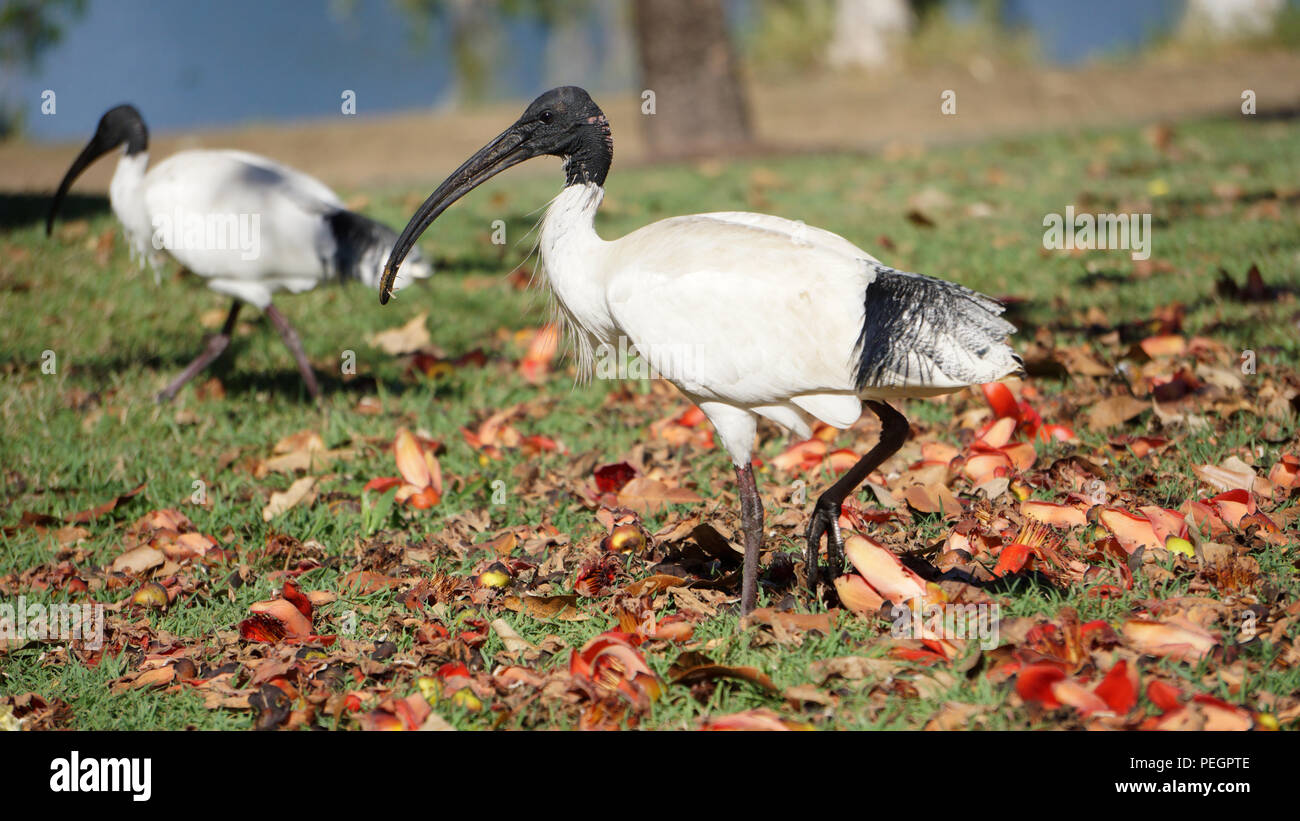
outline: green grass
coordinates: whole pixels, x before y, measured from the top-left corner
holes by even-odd
[[[272,530],[323,544],[324,566],[300,577],[305,590],[336,590],[366,544],[377,538],[433,547],[437,558],[422,570],[467,575],[482,556],[457,559],[444,535],[456,515],[485,510],[491,521],[483,540],[508,527],[548,523],[578,544],[593,545],[604,531],[575,496],[515,493],[525,468],[535,467],[562,489],[572,484],[571,465],[590,452],[598,464],[622,459],[677,402],[660,401],[651,414],[604,404],[617,382],[577,386],[563,367],[540,388],[524,381],[506,364],[522,350],[500,332],[536,327],[547,318],[543,294],[511,288],[505,277],[533,245],[529,232],[559,180],[504,176],[449,211],[422,241],[440,271],[381,309],[374,293],[358,286],[324,288],[277,302],[297,328],[327,392],[319,410],[308,404],[290,357],[269,325],[248,309],[243,332],[210,372],[225,386],[225,399],[201,401],[189,386],[171,406],[156,406],[151,396],[201,348],[200,314],[228,306],[193,277],[166,270],[160,283],[131,263],[119,239],[106,265],[96,264],[92,239],[115,225],[107,211],[94,215],[84,238],[46,240],[35,220],[0,237],[0,455],[4,526],[15,525],[25,510],[65,517],[148,481],[144,495],[91,524],[86,542],[62,553],[53,535],[22,528],[2,538],[0,575],[11,574],[2,599],[69,600],[24,586],[17,574],[67,558],[84,569],[106,565],[120,552],[126,526],[149,509],[178,508],[250,565],[250,582],[232,590],[226,582],[234,563],[192,573],[196,587],[166,614],[145,615],[151,628],[217,652],[216,631],[232,631],[254,601],[272,598],[281,583],[267,576],[280,566],[254,556]],[[718,171],[687,165],[613,170],[598,230],[608,239],[664,216],[710,210],[762,210],[839,232],[895,267],[943,276],[996,296],[1024,299],[1016,311],[1022,348],[1043,327],[1061,344],[1084,341],[1084,312],[1097,308],[1113,323],[1140,322],[1174,301],[1186,306],[1185,332],[1258,352],[1260,377],[1295,384],[1300,345],[1294,296],[1259,305],[1216,299],[1213,282],[1224,267],[1240,282],[1255,263],[1270,285],[1300,288],[1300,131],[1289,121],[1232,120],[1180,125],[1172,157],[1151,147],[1137,131],[1045,136],[929,151],[921,157],[806,156],[732,162]],[[72,704],[71,726],[83,729],[246,728],[251,712],[206,708],[194,692],[133,691],[110,696],[108,683],[138,668],[138,647],[90,668],[35,642],[0,657],[0,694],[34,692]],[[919,698],[894,697],[877,688],[829,683],[839,699],[832,716],[804,716],[819,726],[852,729],[920,727],[947,700],[987,706],[981,726],[1000,729],[1052,725],[1009,703],[1009,687],[958,674]],[[842,655],[882,656],[882,625],[845,617],[831,636],[807,635],[799,647],[760,643],[727,613],[698,623],[694,638],[717,663],[758,667],[781,688],[810,682],[809,664]],[[1153,259],[1171,266],[1139,279],[1126,252],[1073,255],[1042,251],[1042,217],[1072,204],[1089,211],[1151,211],[1155,227]],[[1165,456],[1147,501],[1175,508],[1199,486],[1189,468],[1250,448],[1279,453],[1278,437],[1294,442],[1293,422],[1266,433],[1262,420],[1244,413],[1183,439]],[[267,524],[260,515],[270,491],[287,488],[292,476],[253,477],[243,463],[268,456],[273,442],[304,427],[319,430],[329,447],[356,447],[357,455],[318,472],[323,498]],[[421,429],[447,445],[440,462],[450,481],[441,505],[420,514],[359,498],[368,479],[396,473],[386,444],[401,426]],[[428,311],[433,341],[451,357],[484,347],[490,362],[433,379],[407,377],[400,361],[368,346],[368,336]],[[1007,616],[1054,616],[1062,605],[1116,623],[1147,598],[1175,595],[1185,580],[1154,588],[1141,579],[1119,600],[1021,585],[998,597]],[[702,702],[673,685],[640,722],[644,728],[690,728],[706,717],[761,706],[798,716],[781,698],[746,684],[722,683]],[[570,452],[529,457],[510,449],[500,461],[485,461],[458,432],[517,402],[546,410],[515,421],[519,432],[559,438]],[[343,594],[323,609],[319,632],[335,632],[345,609],[358,613],[357,639],[413,647],[398,593]],[[1259,642],[1243,652],[1260,663],[1246,690],[1221,696],[1249,706],[1260,691],[1285,696],[1300,687],[1296,672],[1271,663],[1279,648]],[[493,609],[530,641],[554,634],[575,647],[615,623],[592,605],[589,621],[552,624]],[[680,470],[709,498],[730,490],[730,466],[717,450],[685,453]],[[369,191],[369,214],[399,227],[430,186]],[[1267,579],[1295,599],[1295,543],[1255,553]],[[505,720],[505,727],[574,726],[573,709],[541,701]],[[918,427],[949,441],[954,404],[911,402],[905,408]],[[908,198],[929,187],[952,198],[930,228],[907,220]],[[1039,380],[1037,388],[1063,409],[1077,407],[1074,383]],[[787,502],[782,478],[761,473],[770,517]],[[495,714],[439,709],[457,727],[489,727]],[[945,536],[949,524],[923,520],[909,542],[921,547]],[[1118,462],[1117,482],[1137,486],[1146,464]],[[732,504],[710,500],[699,511],[733,526]],[[403,669],[390,681],[397,696],[412,692],[416,672]],[[648,653],[650,666],[665,677],[677,650]],[[765,427],[761,451],[768,460],[788,444]],[[500,249],[489,240],[494,219],[506,220],[509,245]],[[1228,181],[1242,187],[1239,199],[1221,202],[1211,189]],[[788,528],[768,545],[798,552],[797,532]],[[356,352],[358,374],[344,379],[338,364],[346,350]],[[479,654],[489,670],[502,642],[492,633]],[[189,504],[195,480],[206,483],[211,506]],[[479,612],[464,601],[450,612],[448,627]],[[1202,679],[1195,667],[1160,662],[1191,683]],[[1083,451],[1105,444],[1078,421]],[[1259,215],[1259,201],[1283,199],[1279,216]],[[508,486],[507,504],[490,503],[492,481]],[[380,399],[378,416],[357,412],[364,395]],[[685,511],[645,517],[652,532]],[[57,374],[40,371],[46,349],[57,354]],[[861,446],[870,436],[842,434],[836,446]],[[565,669],[567,650],[534,666]],[[129,587],[96,594],[108,603],[129,596]],[[1122,431],[1144,433],[1150,413]],[[990,216],[967,215],[980,202]]]

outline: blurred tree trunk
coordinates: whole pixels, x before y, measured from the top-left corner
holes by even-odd
[[[662,157],[732,150],[751,141],[749,110],[740,80],[738,62],[728,34],[722,0],[633,0],[633,26],[638,50],[643,88],[654,92],[655,114],[643,117],[643,129],[650,154]]]

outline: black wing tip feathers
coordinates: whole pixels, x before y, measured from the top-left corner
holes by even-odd
[[[1006,308],[997,300],[955,283],[921,274],[900,271],[878,263],[868,262],[875,275],[864,296],[864,324],[858,340],[854,378],[856,388],[860,391],[870,386],[887,386],[909,381],[914,362],[927,372],[918,375],[924,380],[930,378],[929,371],[941,362],[959,371],[963,368],[943,346],[945,342],[978,358],[983,358],[1016,329],[999,316]],[[1023,372],[1023,361],[1012,352],[1011,357]],[[949,375],[965,379],[959,372]]]
[[[389,250],[397,238],[396,233],[386,225],[363,215],[344,209],[338,209],[326,217],[335,241],[334,265],[339,277],[373,283],[373,273],[377,265],[383,265],[380,283],[380,305],[388,304],[397,272],[389,270],[386,263]]]

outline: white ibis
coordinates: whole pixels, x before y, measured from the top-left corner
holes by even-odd
[[[883,426],[878,443],[817,499],[807,531],[806,576],[815,592],[821,538],[825,534],[832,575],[842,570],[843,548],[838,521],[844,499],[905,441],[910,425],[887,399],[940,394],[995,380],[1020,370],[1022,363],[1005,340],[1016,329],[1000,317],[1002,305],[967,288],[932,277],[893,270],[838,235],[775,216],[731,211],[663,219],[610,242],[598,236],[593,225],[613,155],[609,122],[584,89],[565,86],[540,95],[515,122],[448,177],[419,208],[399,238],[386,265],[379,299],[386,302],[394,273],[421,233],[452,203],[500,171],[539,155],[562,157],[567,184],[544,214],[539,251],[561,319],[577,345],[579,368],[589,375],[595,350],[606,343],[617,348],[620,336],[704,411],[733,462],[738,480],[745,548],[741,606],[745,614],[755,607],[764,513],[751,465],[758,416],[764,417],[807,439],[812,419],[845,429],[858,420],[864,401]]]
[[[174,154],[148,171],[148,132],[140,113],[131,105],[120,105],[103,114],[95,133],[64,176],[52,202],[45,229],[48,237],[61,203],[74,180],[98,158],[120,146],[126,146],[108,189],[111,207],[122,226],[133,256],[157,269],[168,255],[189,271],[206,279],[209,290],[234,298],[221,332],[209,339],[203,352],[156,396],[165,402],[227,349],[242,303],[256,306],[270,319],[293,355],[309,392],[317,399],[320,391],[295,330],[270,301],[276,292],[300,293],[330,281],[356,279],[374,288],[397,234],[387,226],[346,209],[336,194],[315,178],[261,156],[232,150],[190,150]],[[432,268],[416,254],[403,266],[400,281],[431,276]]]

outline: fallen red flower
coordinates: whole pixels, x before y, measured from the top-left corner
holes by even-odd
[[[284,583],[281,594],[283,598],[295,606],[310,623],[313,616],[313,606],[309,599],[304,595],[296,582],[291,579]]]
[[[765,708],[759,708],[708,719],[701,724],[701,730],[710,731],[801,731],[814,729],[811,725],[782,718],[774,712]]]
[[[980,386],[990,406],[998,418],[1008,417],[1019,420],[1020,408],[1011,390],[1004,383],[988,383]]]
[[[596,700],[622,699],[639,711],[646,709],[662,693],[662,685],[635,648],[638,638],[632,634],[615,631],[606,631],[589,640],[581,649],[573,652],[570,659],[570,675],[575,683]]]
[[[403,484],[403,479],[400,477],[381,477],[370,480],[363,488],[363,492],[372,492],[384,493]]]
[[[1114,665],[1094,691],[1117,715],[1127,715],[1138,701],[1136,675],[1130,676],[1127,661],[1122,658]]]
[[[1146,692],[1147,698],[1162,711],[1167,712],[1181,707],[1181,690],[1161,680],[1153,679],[1148,684]]]
[[[601,493],[617,493],[633,478],[637,475],[637,470],[625,462],[620,462],[597,467],[593,472],[597,488]]]

